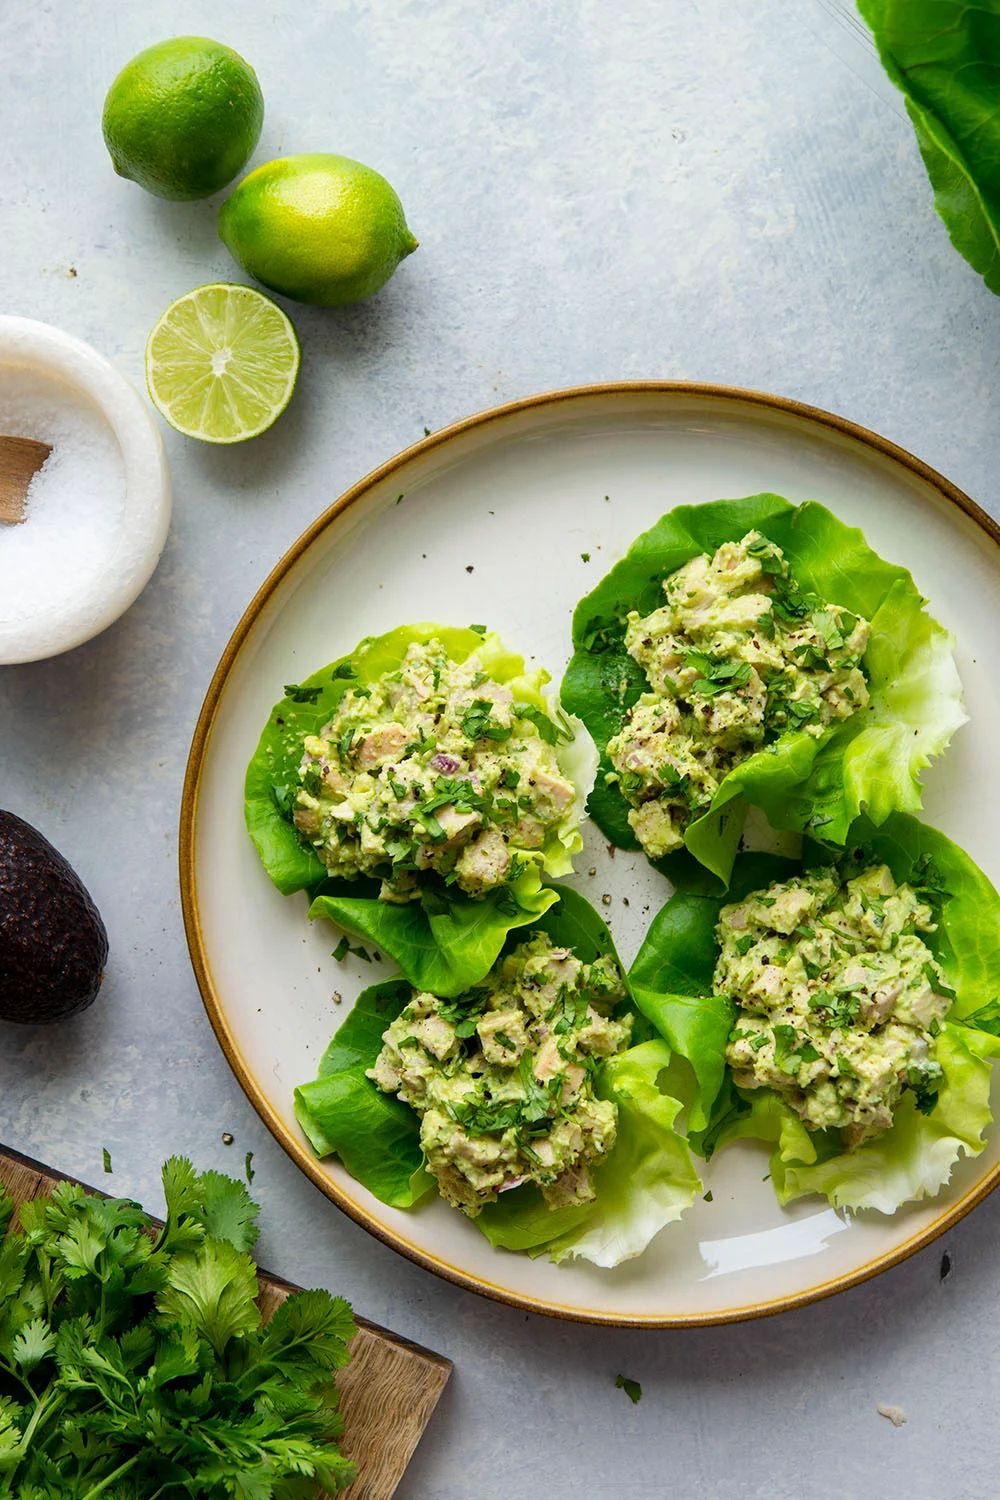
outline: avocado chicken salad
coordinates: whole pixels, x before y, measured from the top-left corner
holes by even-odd
[[[618,964],[608,955],[587,964],[542,933],[518,945],[495,966],[482,986],[450,1003],[421,992],[414,996],[384,1033],[382,1050],[367,1075],[378,1087],[403,1099],[420,1116],[420,1140],[428,1170],[436,1179],[441,1195],[472,1218],[500,1193],[530,1182],[538,1186],[546,1203],[554,1208],[591,1201],[595,1194],[590,1168],[615,1146],[618,1111],[614,1102],[596,1095],[593,1081],[600,1062],[628,1048],[633,1017],[614,1018],[628,996]]]
[[[884,863],[845,879],[836,871],[825,870],[771,885],[721,909],[717,930],[719,953],[714,978],[716,992],[733,1000],[738,1010],[726,1054],[738,1087],[774,1089],[810,1130],[839,1129],[846,1146],[853,1147],[889,1128],[904,1090],[912,1090],[918,1108],[932,1107],[943,1071],[935,1058],[935,1040],[955,996],[926,939],[936,929],[932,908],[909,883],[897,883]]]
[[[470,896],[479,897],[518,878],[525,853],[539,851],[575,801],[574,784],[561,774],[555,753],[556,726],[535,707],[515,704],[510,687],[493,680],[476,653],[456,663],[439,640],[410,643],[398,667],[370,684],[351,684],[327,723],[304,739],[294,813],[294,825],[314,849],[332,877],[379,876],[382,900],[405,903],[419,897],[419,873],[432,870]]]
[[[662,581],[666,602],[650,614],[628,613],[625,648],[646,674],[648,688],[631,707],[621,729],[606,745],[611,772],[629,806],[628,821],[646,854],[656,860],[683,846],[686,826],[710,806],[724,778],[749,756],[787,731],[800,730],[817,737],[834,721],[848,718],[867,705],[869,694],[861,662],[870,636],[869,621],[798,587],[781,549],[755,529],[736,542],[724,542],[712,555],[698,555]]]

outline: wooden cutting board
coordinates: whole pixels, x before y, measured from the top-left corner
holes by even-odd
[[[351,1346],[352,1361],[337,1377],[341,1412],[346,1426],[341,1450],[358,1465],[358,1477],[348,1490],[341,1492],[340,1500],[391,1500],[453,1369],[450,1360],[357,1317],[358,1332]],[[0,1148],[0,1182],[17,1205],[49,1191],[61,1176],[47,1167],[7,1148]],[[297,1287],[261,1270],[259,1303],[265,1318]]]

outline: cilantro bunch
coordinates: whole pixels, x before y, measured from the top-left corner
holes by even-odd
[[[241,1184],[216,1172],[197,1173],[184,1158],[171,1158],[162,1169],[168,1221],[159,1230],[134,1202],[91,1197],[77,1185],[62,1181],[51,1194],[20,1206],[18,1231],[10,1198],[0,1193],[0,1495],[29,1500],[171,1500],[176,1497],[240,1497],[245,1500],[291,1500],[345,1487],[356,1471],[335,1444],[341,1430],[331,1373],[347,1364],[354,1325],[348,1303],[321,1290],[294,1293],[262,1327],[255,1262],[249,1252],[257,1237],[256,1207]]]

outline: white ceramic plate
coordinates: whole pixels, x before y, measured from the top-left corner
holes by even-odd
[[[817,1200],[779,1209],[770,1186],[764,1149],[741,1142],[704,1170],[714,1201],[699,1202],[640,1258],[610,1272],[579,1263],[558,1266],[495,1250],[461,1215],[435,1200],[407,1213],[383,1206],[333,1161],[315,1161],[293,1117],[292,1087],[314,1075],[320,1055],[360,989],[382,975],[358,960],[333,961],[334,928],[306,922],[306,897],[282,898],[271,885],[242,826],[242,776],[264,721],[286,682],[300,680],[369,634],[415,619],[489,623],[516,649],[545,663],[557,683],[569,656],[571,609],[643,529],[673,505],[772,490],[793,500],[819,499],[848,523],[860,525],[878,552],[910,568],[937,616],[956,633],[971,722],[926,778],[926,812],[1000,881],[1000,809],[995,798],[968,794],[994,777],[1000,706],[991,654],[976,644],[993,641],[1000,613],[1000,530],[947,482],[887,442],[824,413],[775,399],[726,389],[657,384],[591,388],[535,398],[465,421],[409,449],[348,492],[296,543],[252,601],[217,670],[195,734],[182,812],[181,877],[189,944],[205,1003],[221,1044],[249,1097],[284,1148],[331,1199],[378,1236],[429,1269],[508,1302],[568,1317],[619,1324],[674,1325],[751,1317],[826,1295],[870,1276],[926,1243],[983,1197],[1000,1176],[1000,1130],[979,1158],[962,1163],[946,1193],[890,1217],[839,1214]],[[576,882],[606,916],[627,963],[670,888],[640,857],[619,852],[612,861],[597,830],[590,827]]]

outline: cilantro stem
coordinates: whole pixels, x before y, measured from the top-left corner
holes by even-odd
[[[20,1458],[26,1457],[34,1434],[45,1419],[63,1404],[63,1396],[59,1391],[44,1397],[35,1397],[36,1407],[19,1441],[17,1450]],[[11,1480],[15,1477],[16,1467],[8,1473],[5,1489],[8,1494]]]
[[[123,1475],[133,1468],[140,1460],[142,1454],[136,1454],[108,1475],[95,1486],[91,1488],[82,1496],[82,1500],[90,1500],[104,1492]]]
[[[15,1367],[4,1359],[0,1357],[0,1368],[29,1394],[33,1402],[37,1405],[41,1398],[24,1377]]]

